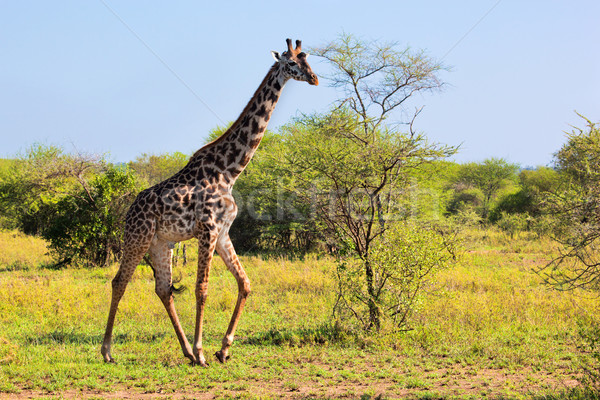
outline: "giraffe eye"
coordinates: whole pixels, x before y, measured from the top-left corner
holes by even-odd
[[[288,61],[288,65],[291,66],[297,65],[296,64],[296,62],[294,61]]]

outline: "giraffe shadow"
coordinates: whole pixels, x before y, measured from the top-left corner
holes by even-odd
[[[341,344],[348,344],[355,341],[354,335],[350,332],[344,330],[337,325],[323,324],[318,326],[292,329],[285,328],[283,329],[274,327],[266,331],[257,332],[250,336],[241,339],[242,343],[246,344],[263,346],[268,345],[281,346],[285,345],[292,346],[315,345],[324,345],[332,343]]]
[[[18,261],[14,261],[13,263],[0,265],[0,272],[26,271],[29,271],[39,269],[56,270],[61,268],[55,268],[55,264],[51,263],[44,263],[37,265],[32,265]]]
[[[82,333],[56,330],[42,335],[32,335],[25,337],[24,343],[31,345],[54,345],[58,344],[77,345],[100,345],[103,340],[103,334],[86,334]],[[144,335],[132,335],[125,333],[113,335],[113,343],[121,343],[119,344],[134,342],[147,343],[151,343],[162,340],[167,334],[165,333],[160,333]]]

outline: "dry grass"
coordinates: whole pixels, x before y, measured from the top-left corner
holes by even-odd
[[[17,231],[0,231],[0,271],[23,269],[31,269],[46,265],[52,261],[47,254],[48,250],[45,242],[41,239],[26,235]]]

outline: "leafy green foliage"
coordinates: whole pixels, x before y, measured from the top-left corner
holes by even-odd
[[[41,236],[48,240],[50,249],[58,261],[57,266],[71,265],[98,266],[106,266],[112,257],[117,258],[121,251],[121,239],[125,216],[129,206],[140,189],[133,173],[129,169],[110,166],[101,174],[96,176],[76,192],[63,196],[54,204],[46,206],[53,215],[48,224],[42,231]]]
[[[8,167],[9,172],[0,177],[0,206],[9,226],[18,228],[23,232],[37,234],[49,241],[49,248],[55,259],[57,267],[73,264],[105,266],[111,257],[116,257],[120,252],[121,240],[121,227],[127,209],[140,188],[133,172],[125,167],[118,167],[107,164],[101,157],[77,154],[67,154],[60,148],[52,146],[33,145],[24,156],[14,162]]]
[[[462,165],[458,173],[455,192],[458,194],[450,205],[449,211],[455,212],[464,208],[467,203],[471,207],[477,209],[484,221],[489,217],[490,210],[494,201],[502,189],[514,184],[517,178],[518,166],[507,162],[506,160],[498,158],[489,158],[480,163],[467,163]],[[473,189],[481,193],[481,196],[478,195]]]
[[[578,333],[580,346],[587,356],[583,363],[583,367],[584,375],[583,384],[588,392],[593,393],[600,399],[600,319],[596,316],[588,316],[578,321],[579,329]]]
[[[573,131],[567,134],[567,143],[556,153],[555,158],[556,169],[565,174],[569,178],[571,185],[576,185],[582,189],[586,189],[600,182],[600,129],[597,124],[583,117],[586,124],[586,128],[574,128]]]
[[[167,153],[159,155],[147,154],[145,153],[138,157],[133,161],[129,163],[129,168],[133,170],[142,181],[146,183],[145,186],[152,186],[165,180],[183,168],[187,163],[190,157],[180,152],[175,152],[173,153]]]
[[[473,212],[478,214],[481,220],[481,210],[484,200],[484,196],[481,190],[470,185],[459,182],[453,185],[452,194],[448,202],[446,209],[449,213],[455,215],[459,213]]]
[[[534,170],[523,170],[519,175],[519,188],[516,192],[512,192],[500,198],[496,205],[491,209],[489,220],[494,223],[500,219],[502,213],[515,214],[527,214],[533,218],[543,219],[545,215],[544,204],[544,199],[547,195],[556,191],[560,185],[560,175],[556,170],[546,167],[539,167]]]
[[[438,271],[448,267],[455,258],[457,251],[457,244],[454,231],[443,227],[414,222],[405,221],[392,223],[384,234],[377,237],[372,244],[368,263],[373,272],[371,277],[363,273],[364,266],[355,259],[349,258],[339,264],[337,269],[338,281],[338,294],[335,310],[339,319],[346,321],[356,319],[364,330],[371,324],[370,317],[372,302],[376,306],[383,323],[389,323],[398,328],[405,329],[409,326],[409,321],[412,314],[419,310],[423,297],[423,289],[427,287]],[[375,289],[372,293],[368,278]]]
[[[531,217],[526,213],[509,213],[502,211],[499,218],[497,222],[498,227],[507,233],[512,239],[518,232],[526,230],[531,219]]]
[[[283,139],[278,151],[274,152],[281,160],[282,175],[290,177],[289,190],[295,190],[305,203],[312,207],[325,227],[329,240],[339,247],[344,243],[359,255],[367,255],[371,240],[385,230],[385,221],[403,219],[412,214],[412,207],[410,193],[411,175],[423,165],[447,154],[453,150],[444,146],[428,144],[424,136],[388,131],[370,132],[367,136],[362,130],[359,121],[347,110],[339,109],[326,115],[314,115],[306,116],[282,128]]]
[[[562,289],[581,287],[596,291],[600,290],[600,139],[600,130],[597,124],[585,119],[586,129],[576,128],[567,135],[568,141],[556,154],[556,167],[562,177],[562,185],[554,192],[549,194],[546,199],[549,211],[557,221],[554,231],[556,240],[562,245],[560,254],[543,269],[543,273],[549,282]]]
[[[454,200],[455,193],[450,187],[450,182],[455,182],[458,172],[460,168],[460,164],[446,160],[436,160],[422,165],[411,173],[411,187],[409,196],[411,197],[411,214],[418,219],[433,220],[439,219],[448,214],[449,207],[450,202]]]
[[[17,228],[28,234],[38,234],[46,228],[49,220],[53,217],[52,206],[64,196],[81,186],[84,182],[103,168],[103,162],[99,157],[79,154],[73,155],[67,154],[59,147],[35,144],[22,156],[11,164],[5,174],[0,176],[0,209],[5,217],[5,227]]]
[[[272,252],[291,252],[298,251],[305,252],[312,248],[317,237],[316,226],[311,220],[307,206],[299,200],[290,184],[291,178],[283,172],[279,164],[284,137],[267,130],[261,144],[252,161],[239,178],[234,187],[237,205],[241,206],[230,233],[235,244],[243,244],[242,248]]]
[[[239,177],[232,190],[238,207],[238,213],[229,233],[237,251],[245,252],[284,253],[306,252],[314,247],[318,236],[316,222],[309,216],[309,208],[297,198],[294,192],[294,188],[289,186],[290,180],[280,167],[283,142],[283,136],[267,130],[251,162]],[[217,127],[211,131],[207,141],[214,141],[226,131],[227,127]]]
[[[357,263],[357,279],[366,285],[366,296],[363,301],[369,311],[365,329],[380,329],[382,313],[377,303],[379,299],[372,262],[372,246],[377,238],[383,236],[391,221],[406,219],[415,209],[410,193],[413,175],[421,166],[454,153],[455,148],[429,143],[424,135],[413,130],[413,123],[420,110],[415,112],[408,124],[408,132],[401,132],[396,124],[387,124],[388,117],[401,110],[410,97],[419,92],[438,89],[442,85],[437,76],[442,66],[423,54],[407,49],[398,51],[396,45],[362,41],[350,35],[341,35],[337,40],[322,48],[310,50],[328,61],[333,68],[333,72],[328,78],[333,86],[341,88],[346,95],[329,113],[306,115],[282,128],[283,145],[277,153],[282,161],[282,176],[290,176],[287,184],[291,191],[295,190],[301,200],[312,208],[323,227],[321,231],[330,246],[347,262]],[[348,294],[348,304],[359,297]],[[340,282],[340,290],[346,287]]]

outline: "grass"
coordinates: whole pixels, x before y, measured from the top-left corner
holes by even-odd
[[[52,270],[42,267],[48,263],[43,241],[9,232],[0,233],[0,316],[0,398],[121,398],[126,396],[144,398],[400,398],[423,399],[479,398],[520,399],[524,398],[563,399],[580,377],[579,362],[586,356],[576,347],[577,321],[585,312],[598,311],[598,302],[579,293],[550,291],[531,270],[546,262],[552,243],[524,235],[511,240],[497,231],[470,231],[464,256],[458,265],[439,274],[420,307],[409,332],[371,336],[351,335],[330,324],[334,295],[333,260],[311,256],[301,259],[242,257],[242,261],[254,287],[239,325],[229,364],[220,365],[213,358],[208,369],[190,367],[182,354],[168,318],[155,293],[151,268],[141,265],[128,287],[117,316],[113,352],[118,364],[103,364],[99,351],[110,297],[110,282],[117,268]],[[235,281],[217,256],[212,267],[205,323],[205,351],[208,356],[218,349],[238,294]],[[193,290],[187,290],[176,297],[176,304],[184,329],[191,336],[195,316]],[[175,267],[175,276],[181,274],[182,284],[193,289],[195,271],[193,255],[188,265]]]
[[[0,272],[15,270],[25,270],[32,269],[49,264],[52,259],[47,255],[48,251],[45,241],[29,236],[17,231],[0,231]]]

